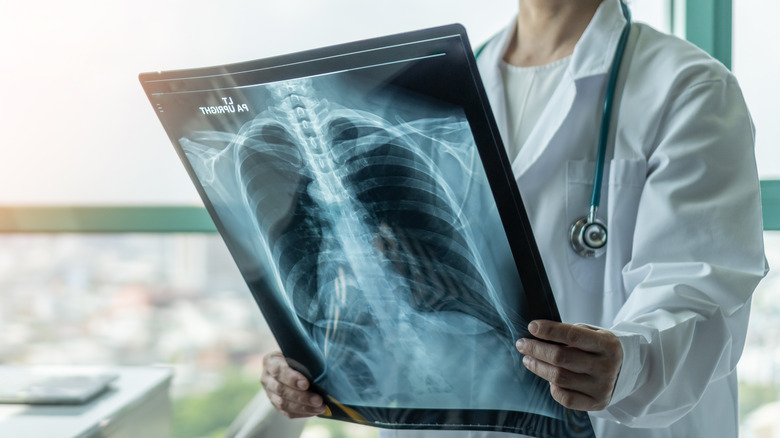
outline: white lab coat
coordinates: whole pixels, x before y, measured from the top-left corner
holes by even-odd
[[[693,45],[638,23],[633,23],[628,48],[622,65],[615,111],[599,216],[608,224],[610,234],[605,258],[582,259],[569,248],[568,229],[589,207],[603,94],[619,35],[625,23],[617,0],[604,0],[576,47],[567,72],[512,166],[563,320],[609,328],[619,336],[625,356],[613,398],[607,410],[590,413],[598,437],[736,437],[738,433],[736,365],[743,349],[752,292],[767,270],[764,258],[759,188],[754,153],[754,135],[752,123],[736,80],[726,68]],[[503,139],[508,139],[504,92],[498,65],[514,30],[514,23],[490,41],[477,62]],[[485,432],[424,431],[382,431],[379,437],[515,437],[519,435]]]

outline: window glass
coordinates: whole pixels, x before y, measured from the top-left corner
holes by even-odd
[[[767,276],[759,285],[754,293],[747,339],[742,357],[738,365],[741,436],[751,437],[768,436],[776,436],[780,431],[777,421],[780,409],[780,329],[777,322],[780,317],[780,271],[770,270]],[[780,265],[780,232],[773,231],[765,233],[766,255],[771,269]]]
[[[774,73],[780,66],[780,58],[762,47],[780,38],[780,31],[775,22],[780,12],[780,3],[772,0],[755,0],[733,3],[733,70],[739,81],[756,127],[756,154],[760,179],[780,179],[780,125],[777,120],[780,109],[780,87]],[[754,295],[747,341],[743,355],[738,367],[740,383],[740,419],[741,437],[769,436],[780,432],[777,421],[780,410],[780,333],[777,323],[780,311],[780,274],[772,269],[759,286]],[[771,268],[776,269],[780,264],[780,232],[766,232],[765,236],[766,254]]]
[[[630,6],[633,19],[638,22],[644,22],[663,32],[667,33],[671,33],[671,22],[670,1],[646,0],[628,0],[626,3]]]
[[[431,26],[462,22],[476,45],[511,20],[517,0],[499,0],[486,7],[484,3],[471,0],[381,0],[377,1],[339,0],[206,1],[198,0],[111,2],[45,0],[41,2],[0,2],[0,51],[3,61],[0,114],[3,128],[0,132],[3,158],[0,162],[0,205],[195,204],[201,203],[143,92],[137,79],[139,72],[204,66],[242,61]]]
[[[214,431],[223,431],[260,388],[261,356],[275,348],[275,343],[225,247],[218,235],[148,235],[130,234],[118,235],[41,234],[37,235],[0,235],[0,287],[2,291],[0,361],[3,365],[169,365],[176,369],[172,386],[174,437],[216,436]]]
[[[484,3],[471,0],[379,0],[375,1],[339,0],[256,1],[226,0],[217,3],[200,0],[109,2],[45,0],[41,2],[0,2],[0,51],[3,57],[0,118],[3,122],[0,139],[4,154],[0,164],[0,205],[121,205],[201,204],[140,87],[136,76],[143,71],[187,68],[243,61],[425,27],[459,22],[465,25],[475,47],[513,19],[517,0],[493,0],[487,8]],[[664,28],[664,3],[653,0],[634,0],[632,5],[636,19]]]
[[[71,364],[128,365],[170,364],[176,369],[173,385],[174,413],[174,437],[208,436],[227,427],[241,409],[258,390],[261,356],[277,347],[218,234],[117,235],[27,234],[21,235],[0,235],[0,290],[4,291],[0,314],[3,336],[0,346],[0,362],[9,365]],[[780,330],[776,324],[780,313],[780,273],[772,270],[755,291],[747,342],[739,367],[741,427],[746,437],[766,426],[780,394]],[[333,421],[313,420],[303,435],[308,438],[375,437],[375,430]],[[780,266],[780,232],[765,232],[766,253],[770,266]],[[203,410],[219,410],[212,416],[202,416]]]
[[[105,365],[142,366],[161,364],[175,368],[171,392],[173,404],[173,438],[221,436],[240,411],[261,388],[259,383],[262,355],[278,348],[219,234],[0,234],[0,289],[2,296],[0,307],[0,363],[7,365]],[[318,419],[310,422],[303,436],[310,438],[367,438],[377,436],[374,428]]]
[[[749,1],[735,1],[733,5],[733,70],[741,85],[756,128],[756,150],[759,174],[762,179],[780,179],[780,124],[777,119],[780,114],[780,83],[777,79],[777,71],[780,67],[780,58],[775,50],[766,48],[768,43],[772,48],[780,38],[780,29],[776,22],[780,12],[780,3],[775,0],[753,0]]]

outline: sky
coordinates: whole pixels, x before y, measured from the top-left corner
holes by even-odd
[[[465,26],[473,45],[478,45],[511,21],[516,9],[516,0],[493,0],[484,3],[471,0],[254,0],[224,0],[217,2],[202,0],[74,0],[67,2],[44,0],[37,2],[0,2],[0,58],[2,62],[0,99],[0,205],[197,205],[201,203],[136,78],[140,72],[197,67],[249,60],[416,29],[458,22]],[[780,126],[762,113],[778,114],[776,103],[766,100],[766,84],[773,69],[758,69],[748,63],[758,61],[734,54],[738,73],[757,84],[743,84],[757,122],[760,140],[780,139]],[[632,0],[635,18],[662,27],[667,26],[659,0]],[[766,21],[775,14],[737,9],[735,15]],[[763,162],[780,162],[774,151],[760,155]],[[773,0],[745,2],[777,10]],[[780,32],[780,27],[769,28],[769,32]]]

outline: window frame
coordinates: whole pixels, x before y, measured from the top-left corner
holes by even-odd
[[[671,19],[672,27],[677,34],[683,36],[689,41],[695,44],[720,61],[728,68],[732,68],[733,0],[670,0],[672,3],[670,9],[672,15]]]

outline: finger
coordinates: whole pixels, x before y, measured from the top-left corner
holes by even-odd
[[[291,368],[284,357],[280,353],[276,352],[265,356],[263,362],[263,373],[267,373],[275,379],[288,386],[303,390],[307,390],[309,387],[309,383],[305,376]]]
[[[530,339],[519,339],[516,344],[518,351],[523,354],[534,358],[555,366],[560,367],[576,373],[591,374],[594,370],[594,361],[600,360],[597,356],[580,350],[576,348],[546,343]]]
[[[298,403],[290,400],[285,399],[276,394],[270,394],[269,398],[274,406],[284,415],[289,418],[296,418],[309,417],[322,414],[326,411],[325,406],[315,407]]]
[[[597,394],[600,394],[603,383],[588,375],[576,373],[559,367],[554,366],[528,356],[523,358],[523,363],[526,368],[534,374],[551,383],[565,389],[582,393],[592,397]]]
[[[606,408],[607,404],[602,402],[599,402],[587,395],[576,391],[566,389],[551,383],[550,388],[551,396],[560,404],[570,409],[586,411],[591,411],[602,410]]]
[[[587,327],[546,320],[535,320],[530,323],[528,327],[530,333],[540,339],[561,343],[586,351],[600,353],[604,350],[604,333],[609,333],[601,330],[594,330]]]
[[[323,400],[321,396],[313,392],[299,390],[283,384],[272,378],[270,378],[264,381],[263,387],[269,395],[275,395],[286,401],[315,408],[323,407]]]

